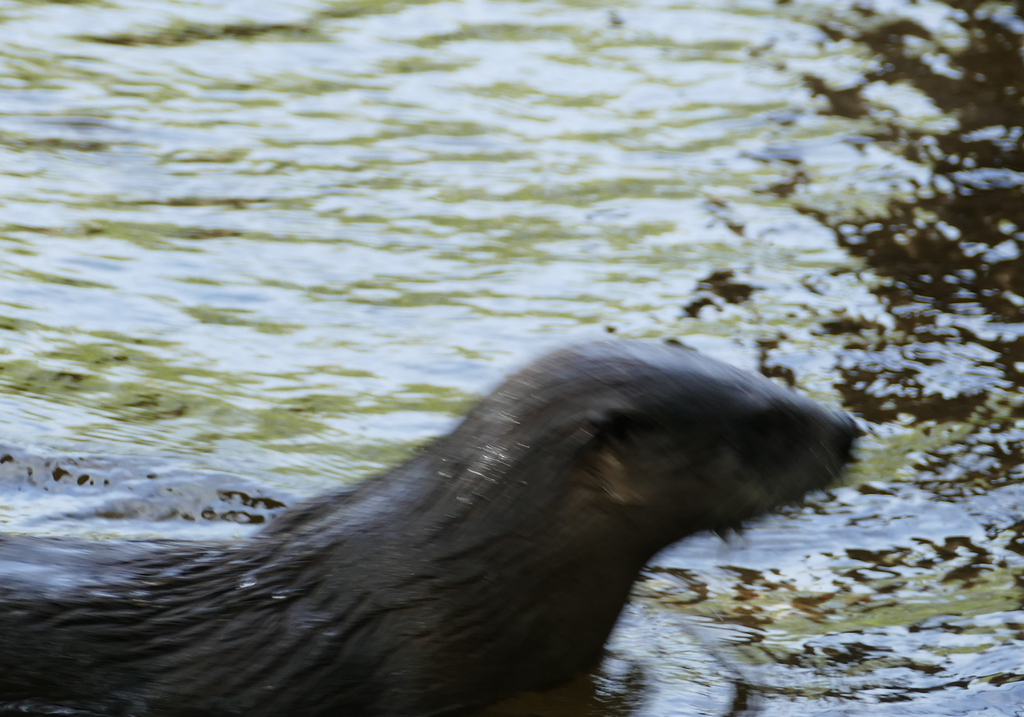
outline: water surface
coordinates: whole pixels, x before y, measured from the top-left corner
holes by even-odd
[[[362,479],[399,461],[421,442],[442,432],[499,378],[544,348],[601,336],[673,338],[856,413],[866,434],[850,484],[722,542],[712,535],[685,542],[658,556],[639,585],[599,672],[564,689],[495,706],[487,714],[604,715],[827,714],[1014,715],[1023,702],[1022,583],[1024,309],[1021,20],[1009,2],[636,1],[616,4],[546,1],[220,3],[100,0],[52,3],[11,0],[0,6],[0,431],[14,460],[0,465],[0,521],[11,531],[94,536],[244,536],[301,496]]]

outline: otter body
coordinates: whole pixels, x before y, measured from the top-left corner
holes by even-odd
[[[484,703],[521,691],[551,687],[594,665],[641,568],[656,551],[694,532],[731,527],[833,482],[846,461],[854,432],[852,421],[765,380],[676,346],[619,341],[591,344],[550,354],[505,381],[454,430],[405,464],[353,488],[300,503],[251,539],[230,543],[151,541],[91,541],[17,536],[0,537],[0,714],[92,714],[155,717],[247,715],[253,717],[416,717]]]

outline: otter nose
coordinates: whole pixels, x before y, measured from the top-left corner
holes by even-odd
[[[853,445],[860,431],[856,423],[850,415],[844,412],[837,411],[833,413],[834,425],[833,445],[837,455],[844,464],[850,462]]]

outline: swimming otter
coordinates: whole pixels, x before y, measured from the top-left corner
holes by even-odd
[[[94,541],[18,536],[0,537],[0,713],[157,716],[350,717],[431,715],[557,684],[594,664],[640,570],[654,552],[691,533],[735,525],[832,482],[847,459],[855,430],[851,420],[758,377],[677,346],[615,340],[556,351],[513,375],[474,408],[457,428],[399,467],[350,489],[314,498],[286,512],[253,538],[232,543],[164,541]]]

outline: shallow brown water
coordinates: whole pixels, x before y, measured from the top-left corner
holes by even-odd
[[[598,673],[560,690],[492,707],[487,715],[1004,715],[1024,710],[1024,420],[1020,386],[1024,374],[1023,19],[1010,2],[642,2],[607,5],[571,2],[215,3],[153,2],[9,2],[0,6],[0,431],[14,460],[0,463],[0,517],[12,531],[100,536],[242,536],[299,497],[397,463],[417,443],[446,429],[475,396],[541,348],[607,333],[679,340],[747,368],[757,369],[858,415],[866,434],[850,484],[722,542],[713,535],[681,543],[657,557],[638,586]]]

